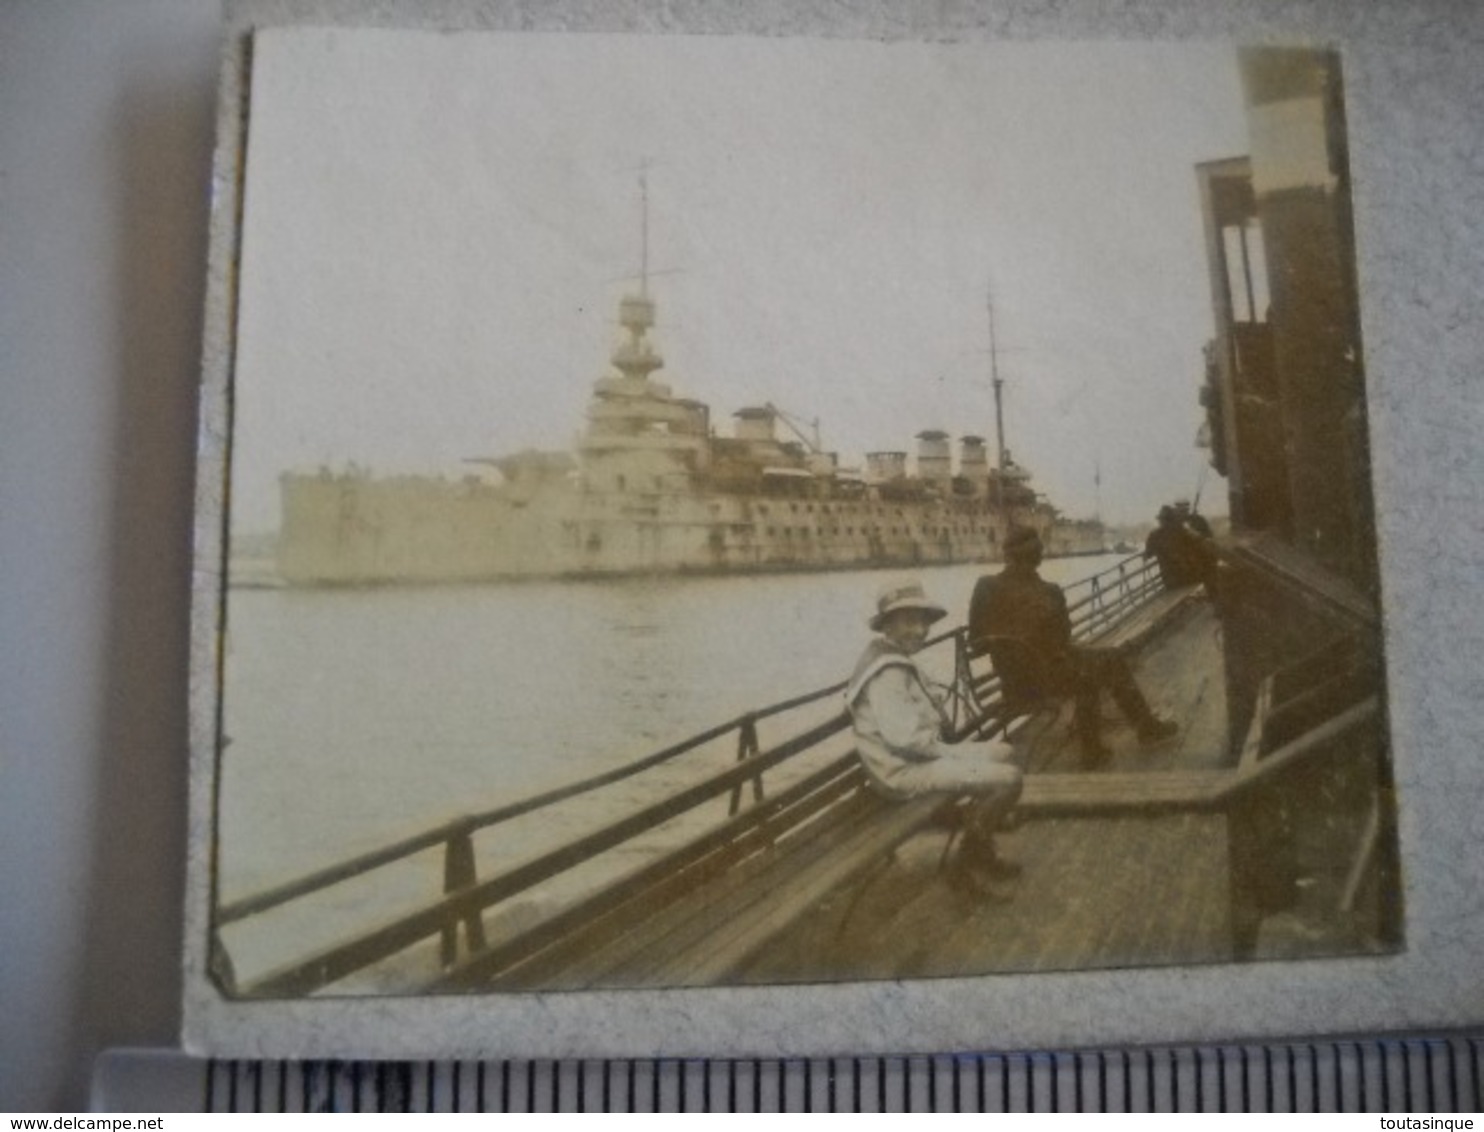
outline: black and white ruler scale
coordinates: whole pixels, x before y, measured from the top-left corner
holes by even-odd
[[[118,1050],[103,1054],[94,1073],[93,1106],[96,1111],[318,1112],[767,1112],[771,1111],[1166,1112],[1476,1112],[1484,1110],[1484,1029],[1444,1034],[1292,1040],[1273,1043],[1113,1048],[1055,1052],[790,1059],[660,1059],[400,1062],[203,1060],[168,1051]]]

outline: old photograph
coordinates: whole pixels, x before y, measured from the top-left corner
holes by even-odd
[[[253,35],[244,84],[210,873],[209,977],[224,999],[266,1000],[859,982],[1366,956],[1404,951],[1406,922],[1389,756],[1343,59],[1337,50],[1217,42],[880,42],[793,38],[567,35],[284,27]]]

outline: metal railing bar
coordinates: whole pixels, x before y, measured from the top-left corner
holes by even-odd
[[[1340,737],[1376,716],[1380,708],[1380,697],[1374,695],[1304,733],[1286,745],[1235,771],[1233,778],[1218,794],[1218,800],[1223,803],[1249,791],[1257,785],[1295,763],[1306,758],[1317,748]]]
[[[1290,737],[1305,732],[1314,718],[1330,718],[1337,706],[1358,703],[1363,695],[1375,687],[1374,675],[1357,667],[1340,671],[1271,707],[1264,722],[1265,740],[1280,744]]]
[[[431,830],[409,837],[385,847],[327,867],[316,872],[223,906],[218,911],[215,919],[218,927],[227,925],[352,878],[400,859],[442,845],[448,838],[466,830],[470,819],[465,817],[453,820]]]
[[[1146,595],[1146,591],[1142,587],[1132,592],[1126,591],[1116,595],[1101,594],[1099,601],[1093,605],[1084,604],[1069,610],[1069,618],[1074,625],[1084,625],[1116,618],[1120,611],[1137,606]]]
[[[845,681],[735,718],[710,728],[669,747],[618,768],[498,808],[457,818],[424,832],[225,905],[217,912],[216,923],[220,927],[271,909],[441,844],[450,836],[466,831],[471,834],[641,773],[740,728],[749,719],[767,718],[844,691]]]
[[[1096,573],[1076,580],[1063,587],[1065,593],[1070,594],[1083,588],[1092,588],[1102,585],[1106,580],[1126,577],[1144,571],[1157,568],[1157,564],[1152,560],[1147,560],[1139,553],[1135,553]]]
[[[1068,610],[1073,613],[1091,604],[1101,602],[1106,603],[1123,601],[1134,592],[1145,588],[1158,577],[1151,579],[1150,575],[1157,573],[1153,564],[1139,568],[1120,579],[1117,588],[1099,589],[1074,598],[1071,593],[1075,587],[1068,587],[1063,591],[1068,598]]]
[[[1085,621],[1109,616],[1113,611],[1139,604],[1151,594],[1164,591],[1164,585],[1157,575],[1151,577],[1148,571],[1119,587],[1117,592],[1102,591],[1069,604],[1068,611],[1074,621]]]
[[[623,766],[523,800],[473,815],[470,819],[476,831],[485,829],[586,792],[594,790],[647,770],[740,728],[749,719],[747,714],[699,733],[683,741]]]
[[[1157,579],[1142,584],[1126,596],[1121,598],[1115,603],[1073,619],[1073,639],[1085,639],[1124,622],[1131,616],[1150,605],[1160,594],[1170,592]]]
[[[853,752],[835,760],[778,795],[712,829],[680,849],[644,866],[618,883],[580,901],[520,935],[467,959],[424,989],[435,992],[466,986],[489,977],[499,970],[533,955],[562,937],[569,928],[588,923],[625,903],[632,894],[647,890],[657,880],[694,865],[738,837],[740,831],[764,827],[776,816],[845,776],[858,765]]]
[[[660,802],[455,895],[448,896],[348,942],[332,946],[306,960],[298,961],[271,973],[242,990],[247,997],[297,997],[334,982],[359,969],[438,933],[446,921],[457,921],[530,888],[715,797],[725,794],[733,785],[787,760],[849,726],[849,717],[843,711],[825,723],[812,728],[745,762],[735,765]]]
[[[831,695],[843,692],[849,682],[842,681],[824,688],[749,713],[753,719],[764,719],[808,704],[825,698]],[[923,647],[928,647],[935,642],[930,642]]]

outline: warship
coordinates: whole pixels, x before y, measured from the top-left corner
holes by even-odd
[[[932,427],[918,433],[913,468],[905,450],[867,452],[864,467],[845,467],[800,420],[770,402],[737,409],[731,436],[718,435],[708,404],[678,395],[655,375],[665,364],[650,337],[656,317],[645,254],[637,291],[621,298],[617,315],[624,335],[611,357],[612,372],[595,380],[576,452],[527,449],[502,456],[471,459],[469,474],[378,476],[362,468],[286,473],[280,477],[281,521],[276,553],[277,576],[289,586],[482,581],[532,577],[585,577],[651,573],[715,573],[912,566],[996,560],[1009,524],[1034,526],[1052,556],[1101,552],[1104,532],[1097,520],[1067,521],[1032,487],[1030,474],[1006,449],[1000,413],[1002,379],[994,368],[998,445],[993,465],[983,436],[961,435],[955,463],[950,434]]]

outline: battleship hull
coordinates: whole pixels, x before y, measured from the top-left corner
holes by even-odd
[[[589,491],[568,482],[552,483],[525,495],[475,479],[457,483],[424,477],[380,479],[350,475],[288,475],[283,479],[283,521],[278,544],[278,574],[289,585],[360,585],[478,581],[544,577],[594,577],[649,573],[733,573],[908,566],[997,560],[1008,520],[981,499],[869,500],[782,498],[773,495],[656,493],[648,495]],[[1098,524],[1056,522],[1046,511],[1016,514],[1013,522],[1038,527],[1051,555],[1094,553],[1103,548]]]

